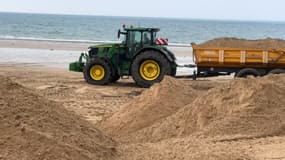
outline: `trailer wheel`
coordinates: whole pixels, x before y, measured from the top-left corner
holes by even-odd
[[[274,69],[270,71],[269,74],[285,74],[285,70],[283,69]]]
[[[235,77],[242,78],[247,78],[249,76],[257,77],[261,76],[260,71],[259,73],[256,69],[250,68],[246,68],[242,69],[238,72],[236,73]]]
[[[171,74],[171,70],[169,61],[161,54],[157,52],[153,51],[148,51],[141,53],[137,56],[133,62],[132,66],[131,71],[132,76],[137,85],[141,86],[142,87],[149,87],[155,83],[159,82],[163,79],[165,75],[169,75]]]
[[[99,85],[105,85],[109,83],[110,83],[111,77],[111,67],[105,60],[98,58],[94,58],[96,59],[93,59],[89,62],[86,65],[83,72],[85,80],[90,84]]]

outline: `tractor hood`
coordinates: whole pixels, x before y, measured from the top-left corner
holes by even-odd
[[[90,46],[89,49],[96,48],[107,48],[118,47],[122,47],[124,46],[120,43],[107,43],[109,44],[104,44],[94,45]]]

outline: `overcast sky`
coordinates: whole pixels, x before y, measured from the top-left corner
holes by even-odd
[[[209,19],[247,20],[260,20],[281,21],[285,21],[285,0],[0,0],[0,11],[5,12],[20,12],[43,13],[66,14],[76,14],[124,16],[147,17],[165,17],[186,18]]]

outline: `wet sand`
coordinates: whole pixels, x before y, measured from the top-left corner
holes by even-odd
[[[94,44],[87,42],[71,42],[49,41],[22,40],[6,40],[0,39],[0,65],[20,64],[34,66],[43,66],[47,67],[56,68],[68,69],[69,63],[77,61],[79,57],[81,52],[87,52],[89,46]],[[188,64],[193,64],[192,49],[191,47],[169,47],[170,50],[174,52],[177,58],[177,63],[181,65]],[[178,75],[189,75],[193,74],[193,69],[185,68],[178,68]]]
[[[90,45],[94,45],[96,44],[92,42],[70,41],[41,40],[28,40],[8,39],[0,39],[0,48],[17,48],[36,49],[41,49],[54,51],[53,50],[73,51],[85,52],[88,48]],[[178,57],[191,56],[192,56],[192,49],[190,45],[188,46],[190,47],[180,46],[169,46],[168,48],[174,52]]]
[[[36,49],[55,50],[61,50],[80,51],[85,51],[88,47],[89,46],[93,44],[89,42],[67,42],[61,41],[35,40],[27,40],[9,39],[0,39],[0,48],[23,48]]]

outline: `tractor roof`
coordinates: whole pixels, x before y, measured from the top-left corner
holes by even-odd
[[[152,28],[138,27],[127,27],[123,29],[126,31],[145,31],[154,32],[158,32],[161,30],[158,28]]]

